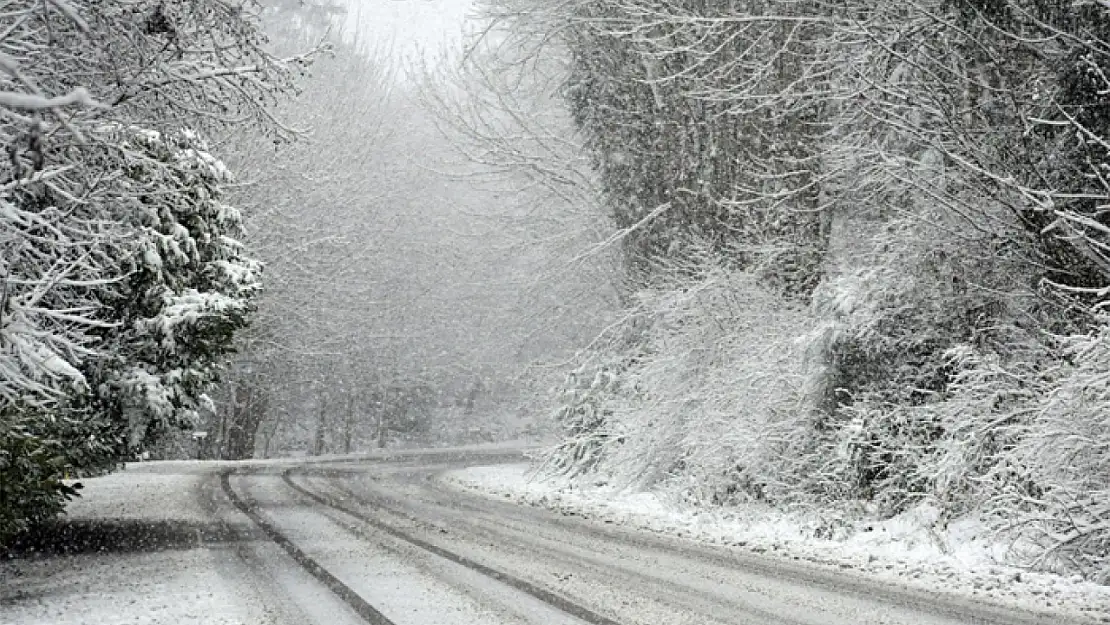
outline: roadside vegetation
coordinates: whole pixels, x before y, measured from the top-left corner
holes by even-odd
[[[292,135],[268,113],[267,104],[289,90],[314,53],[283,59],[267,53],[248,7],[228,1],[152,2],[29,0],[4,3],[0,42],[0,132],[6,152],[0,188],[0,542],[33,522],[55,515],[77,488],[69,479],[99,473],[136,454],[168,431],[190,426],[210,402],[207,393],[253,309],[262,269],[240,243],[241,215],[225,201],[224,188],[233,178],[206,142],[230,128],[252,124],[280,142]]]
[[[139,455],[241,458],[259,455],[357,451],[395,439],[423,443],[528,429],[487,425],[506,415],[553,414],[562,438],[542,462],[550,473],[641,489],[664,489],[697,506],[763,505],[826,510],[824,537],[921,507],[936,511],[938,528],[958,518],[979,517],[1011,544],[1013,562],[1110,583],[1110,10],[1104,2],[1028,0],[670,0],[485,0],[466,54],[388,66],[370,43],[336,38],[337,58],[306,83],[297,81],[342,13],[342,2],[203,0],[12,0],[0,16],[0,132],[6,152],[0,175],[0,540],[62,510],[78,479]],[[555,383],[555,398],[538,401],[537,388]]]
[[[1104,3],[1021,0],[805,1],[735,2],[599,0],[559,3],[495,0],[485,3],[506,67],[520,61],[504,51],[562,60],[561,92],[599,181],[599,202],[617,230],[623,259],[621,298],[626,312],[586,349],[564,386],[556,414],[566,435],[544,464],[549,470],[641,488],[668,488],[703,506],[756,501],[782,507],[817,506],[836,511],[829,534],[868,518],[887,518],[923,504],[940,508],[939,524],[970,514],[983,516],[1012,542],[1015,562],[1110,581],[1108,325],[1110,152],[1110,14]]]

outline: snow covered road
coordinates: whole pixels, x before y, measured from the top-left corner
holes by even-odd
[[[153,463],[90,482],[89,491],[60,529],[69,532],[69,547],[38,545],[46,553],[22,553],[0,563],[0,623],[114,623],[153,623],[449,625],[576,625],[711,625],[715,624],[826,625],[1001,623],[1067,623],[1058,616],[1011,611],[954,597],[882,586],[842,571],[692,543],[473,494],[437,478],[447,469],[521,459],[518,452],[458,451],[413,453],[317,463],[255,463],[251,464]]]

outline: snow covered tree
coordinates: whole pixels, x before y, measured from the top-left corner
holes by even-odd
[[[706,240],[731,251],[736,265],[763,269],[766,279],[787,294],[806,296],[819,281],[827,211],[821,200],[823,168],[818,153],[827,73],[817,45],[826,30],[820,2],[677,2],[597,1],[571,3],[561,35],[574,59],[565,91],[572,113],[585,136],[617,226],[625,229],[648,219],[623,241],[631,272],[650,280],[652,260],[685,255]]]
[[[232,240],[239,217],[218,200],[225,173],[198,136],[243,124],[257,124],[279,138],[292,135],[266,108],[287,89],[312,54],[281,60],[268,53],[254,20],[255,4],[233,0],[147,1],[29,0],[6,3],[0,25],[5,70],[0,78],[0,134],[9,154],[0,194],[0,495],[0,537],[56,512],[71,490],[60,478],[109,468],[166,427],[188,422],[235,330],[243,325],[255,283],[255,268]]]
[[[195,134],[186,130],[167,136],[150,131],[124,130],[118,141],[123,150],[125,175],[120,181],[130,202],[117,202],[116,211],[130,210],[131,235],[116,252],[126,263],[119,274],[127,277],[102,302],[105,320],[114,328],[104,336],[105,357],[96,359],[91,376],[100,406],[129,427],[127,444],[136,449],[170,430],[197,425],[198,409],[211,409],[205,392],[216,379],[236,333],[247,326],[255,294],[260,290],[261,264],[247,256],[241,242],[241,218],[236,208],[223,204],[221,186],[231,181],[230,173]]]
[[[332,53],[313,67],[313,75],[302,82],[305,92],[282,103],[276,110],[284,120],[304,132],[299,141],[275,149],[267,133],[245,128],[224,152],[242,182],[228,193],[232,202],[243,208],[248,249],[266,264],[267,288],[259,299],[254,325],[242,338],[241,349],[226,384],[221,387],[218,411],[208,417],[209,451],[217,457],[252,457],[257,434],[262,447],[285,445],[293,436],[314,437],[311,426],[298,417],[323,412],[305,404],[307,398],[319,397],[321,405],[334,412],[346,405],[345,398],[322,398],[328,391],[327,379],[340,378],[346,389],[371,380],[367,370],[379,364],[374,355],[384,333],[374,327],[385,302],[401,307],[400,289],[391,290],[398,278],[377,269],[388,249],[383,243],[395,229],[391,208],[405,201],[405,191],[412,188],[400,174],[398,154],[389,146],[408,114],[393,101],[394,75],[384,59],[341,39],[330,43]],[[277,49],[296,50],[311,45],[316,28],[325,16],[313,7],[279,6],[272,8],[263,22]],[[264,419],[246,406],[268,405]],[[301,18],[314,26],[302,29]]]
[[[213,437],[240,430],[232,406],[233,384],[249,385],[270,409],[258,428],[258,454],[311,450],[334,452],[374,444],[379,421],[390,431],[414,430],[406,419],[383,414],[374,397],[392,396],[388,389],[431,388],[437,399],[419,432],[425,441],[445,441],[506,417],[511,401],[533,401],[520,391],[555,370],[529,367],[536,360],[568,357],[568,346],[586,341],[605,318],[593,312],[612,307],[614,289],[602,267],[611,256],[587,252],[606,237],[605,218],[594,208],[592,176],[556,90],[563,61],[551,56],[538,57],[540,71],[501,72],[519,52],[482,46],[468,56],[431,59],[418,86],[392,61],[355,37],[334,41],[334,57],[317,63],[304,96],[278,108],[284,120],[307,131],[306,140],[271,152],[267,137],[242,136],[228,161],[244,182],[231,194],[246,216],[249,248],[266,262],[267,290],[260,298],[257,321],[248,335],[209,431]],[[303,45],[306,32],[274,12],[271,27],[276,44],[291,49]],[[455,403],[449,398],[466,396],[477,379],[485,390],[472,402]],[[217,442],[212,452],[227,453]]]

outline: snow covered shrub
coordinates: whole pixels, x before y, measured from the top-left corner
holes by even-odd
[[[572,477],[594,471],[601,460],[623,442],[622,425],[614,416],[616,408],[623,400],[633,400],[643,391],[628,382],[625,375],[640,363],[648,347],[645,328],[650,320],[643,309],[634,308],[615,324],[606,329],[580,357],[579,365],[567,374],[561,386],[556,389],[557,396],[554,420],[562,432],[563,440],[547,454],[539,470]]]
[[[1020,439],[1028,423],[1029,405],[1045,388],[1046,378],[1042,371],[1048,351],[1030,340],[1025,360],[1015,357],[1004,362],[998,355],[964,343],[943,352],[948,378],[944,391],[921,404],[894,403],[866,393],[838,409],[836,425],[830,431],[825,454],[826,461],[806,482],[814,491],[822,493],[827,501],[855,499],[870,501],[876,515],[885,518],[904,512],[927,498],[939,507],[942,522],[974,510],[1015,477],[1006,471],[1003,454]]]
[[[938,509],[938,524],[971,513],[993,522],[1013,542],[1012,556],[1021,564],[1084,576],[1102,583],[1110,582],[1110,458],[1110,328],[1104,326],[1090,334],[1058,337],[1011,328],[994,330],[1006,338],[997,345],[961,343],[944,352],[950,378],[942,395],[918,405],[885,403],[866,396],[840,408],[840,418],[827,439],[823,454],[828,460],[815,468],[805,486],[829,504],[854,498],[871,502],[879,516],[888,517],[928,500]]]
[[[768,496],[768,489],[779,493],[788,488],[780,478],[784,466],[793,462],[794,448],[808,421],[805,387],[805,342],[799,339],[812,322],[805,307],[770,292],[753,273],[731,268],[706,251],[695,265],[675,267],[653,286],[635,293],[635,312],[627,317],[637,339],[617,350],[603,351],[602,364],[586,368],[571,376],[565,403],[559,413],[569,435],[550,462],[563,468],[589,466],[621,486],[646,488],[663,483],[691,500],[714,504]]]
[[[951,235],[952,215],[926,210],[922,214],[871,222],[876,232],[861,243],[855,259],[817,290],[814,307],[829,320],[820,345],[824,367],[822,418],[817,425],[821,464],[806,468],[805,489],[824,498],[856,497],[874,502],[883,516],[898,514],[931,491],[931,479],[918,470],[932,459],[938,443],[953,426],[946,402],[968,379],[960,370],[959,346],[969,346],[986,354],[1002,354],[1018,350],[1020,334],[1012,320],[1028,315],[1033,291],[1028,273],[1021,270],[1013,242],[985,228],[956,238]],[[989,216],[996,225],[1008,223],[998,215]]]
[[[62,511],[65,503],[79,493],[80,484],[66,479],[96,474],[113,468],[118,457],[120,436],[113,436],[114,427],[102,415],[89,417],[78,406],[62,414],[44,413],[26,405],[0,412],[0,548],[10,538],[35,523],[50,519]]]
[[[672,311],[681,315],[661,341],[672,346],[675,368],[665,359],[652,362],[653,369],[644,371],[645,380],[657,380],[678,402],[658,404],[661,421],[667,411],[679,409],[675,416],[682,419],[677,448],[681,454],[676,464],[679,474],[666,477],[685,487],[686,497],[702,503],[723,504],[747,500],[784,500],[794,488],[787,476],[800,448],[806,444],[814,407],[808,385],[810,375],[805,332],[815,324],[806,306],[784,298],[763,287],[760,278],[746,272],[713,267],[703,278],[697,298]]]
[[[1015,472],[1006,489],[992,499],[991,504],[1009,529],[1019,536],[1017,555],[1030,565],[1081,574],[1100,583],[1110,583],[1110,325],[1104,325],[1096,332],[1064,338],[1063,361],[1053,373],[1050,387],[1029,404],[1030,416],[1019,441],[1004,453],[1002,466]]]
[[[936,421],[942,433],[910,471],[920,487],[915,496],[929,498],[940,506],[941,522],[969,513],[983,516],[1009,537],[1014,547],[1012,555],[1020,564],[1082,575],[1103,582],[1110,581],[1110,510],[1105,503],[1110,499],[1110,445],[1106,434],[1110,429],[1110,331],[1105,326],[1092,334],[1057,337],[1010,331],[1006,354],[963,343],[947,351],[954,372],[945,399],[915,408]]]
[[[804,482],[828,502],[854,499],[871,501],[876,505],[878,515],[885,517],[903,511],[927,491],[916,470],[931,451],[934,442],[939,436],[939,427],[930,419],[924,419],[913,408],[876,400],[864,399],[841,408],[839,418],[844,420],[834,430],[825,455],[826,461],[819,472],[814,473]]]
[[[1020,379],[1006,377],[1006,372],[987,358],[973,361],[972,347],[958,346],[944,353],[952,377],[944,391],[925,403],[898,403],[873,392],[856,394],[850,402],[839,406],[822,437],[814,457],[821,460],[808,468],[800,486],[826,506],[842,500],[868,501],[877,516],[885,518],[904,512],[926,498],[937,499],[947,518],[970,510],[976,497],[990,490],[980,483],[995,468],[1002,445],[1013,437],[1005,432],[1010,425],[1005,417],[1022,397]]]
[[[1009,335],[1007,356],[968,344],[957,345],[946,352],[952,371],[950,384],[943,400],[919,408],[936,421],[943,434],[934,444],[930,454],[915,469],[916,477],[927,485],[928,492],[942,508],[945,519],[983,510],[985,503],[1007,489],[1036,489],[1035,485],[1015,467],[1008,455],[1029,431],[1040,398],[1051,392],[1055,367],[1052,347],[1015,328]]]
[[[76,489],[63,483],[64,471],[67,464],[65,451],[58,440],[45,439],[35,433],[13,414],[0,414],[0,545],[4,545],[7,539],[24,530],[32,523],[53,517],[63,509],[64,502],[76,494]]]
[[[611,405],[620,390],[619,368],[613,364],[592,365],[584,363],[568,374],[560,392],[561,398],[554,417],[562,430],[563,437],[559,444],[550,452],[540,470],[573,478],[593,471],[612,446],[620,444],[622,440],[617,425],[612,419],[613,411]]]

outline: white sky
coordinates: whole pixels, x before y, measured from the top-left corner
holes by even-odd
[[[400,59],[422,51],[432,54],[437,53],[444,44],[458,45],[463,29],[465,18],[472,8],[473,0],[346,0],[348,7],[345,30],[360,39],[362,44],[371,49],[389,49],[392,42],[392,57]]]

